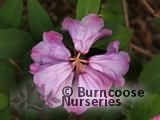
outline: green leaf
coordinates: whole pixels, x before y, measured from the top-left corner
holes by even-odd
[[[13,92],[12,93],[13,89],[12,89],[10,98],[11,110],[14,111],[18,111],[16,112],[20,113],[20,119],[25,120],[37,120],[42,119],[40,118],[44,115],[40,113],[41,109],[41,106],[43,109],[43,103],[41,99],[40,100],[40,96],[34,87],[33,82],[34,81],[30,79],[32,78],[25,76],[27,75],[23,75],[23,79],[21,79],[21,80],[16,88],[16,89],[18,89]]]
[[[88,109],[85,113],[83,113],[84,118],[83,116],[84,120],[99,120],[99,119],[104,117],[106,112],[108,109],[109,108],[104,107],[106,108],[103,107],[101,108],[92,108]]]
[[[13,85],[12,80],[13,82],[16,78],[15,74],[16,76],[16,70],[10,62],[9,64],[9,61],[4,60],[0,60],[0,93],[4,94],[5,95],[9,95],[11,86]]]
[[[124,21],[123,8],[122,1],[120,0],[107,0],[104,6],[101,11],[101,14],[105,22],[105,23],[109,25],[110,23],[114,23],[114,27],[116,25],[124,25]]]
[[[11,120],[11,116],[9,107],[5,109],[1,111],[0,112],[0,120]]]
[[[46,31],[52,30],[53,29],[53,25],[51,20],[47,14],[47,13],[39,3],[37,0],[28,0],[28,10],[29,24],[31,32],[35,38],[36,40],[40,41],[42,38],[42,33]]]
[[[130,40],[132,35],[131,31],[127,28],[122,26],[120,26],[116,29],[115,34],[113,30],[113,34],[110,39],[111,41],[115,40],[119,40],[120,42],[120,48],[123,49],[127,49],[128,47],[128,43]]]
[[[0,110],[1,110],[7,107],[8,105],[8,97],[5,95],[0,93]]]
[[[29,65],[33,63],[33,62],[30,56],[31,53],[29,52],[25,54],[20,60],[20,64],[23,71],[24,72],[30,73],[28,72],[29,70]]]
[[[40,112],[33,109],[28,108],[26,109],[22,109],[20,119],[23,120],[39,120],[43,118],[43,113]]]
[[[133,107],[130,112],[129,112],[127,116],[127,120],[149,120],[154,116],[158,114],[160,114],[160,96],[158,95],[151,94],[147,95],[144,99],[143,97],[143,100],[138,101],[135,103],[134,103]]]
[[[123,8],[122,1],[120,0],[107,0],[103,7],[102,6],[101,14],[105,23],[105,27],[112,30],[114,34],[109,37],[104,38],[101,40],[99,40],[92,46],[100,49],[106,49],[108,43],[114,40],[119,40],[120,42],[120,48],[126,50],[127,50],[128,46],[128,43],[132,36],[132,32],[128,28],[124,26],[124,19]]]
[[[0,28],[5,28],[12,27],[17,28],[22,27],[23,13],[23,0],[5,0],[5,1],[4,5],[0,8],[0,19],[1,23],[0,24]]]
[[[131,38],[132,34],[128,28],[121,26],[117,26],[113,31],[113,35],[109,36],[111,37],[106,37],[105,39],[99,40],[92,46],[100,49],[106,49],[108,43],[112,42],[110,41],[119,40],[120,42],[120,48],[126,50],[128,47],[128,43]]]
[[[130,68],[127,74],[127,80],[131,81],[131,80],[135,82],[136,81],[137,81],[141,72],[143,68],[142,63],[140,61],[135,55],[131,54],[130,57],[131,57]]]
[[[103,117],[102,116],[102,120],[120,120],[120,119],[122,116],[121,112],[123,111],[122,107],[121,109],[116,107],[115,108],[111,108],[107,109]]]
[[[147,91],[155,93],[160,93],[160,86],[159,88],[160,82],[160,56],[156,56],[158,57],[153,58],[153,60],[152,60],[147,64],[145,65],[143,70],[141,74],[140,75],[139,79],[139,83],[146,88]]]
[[[101,0],[78,0],[77,8],[76,11],[76,15],[78,19],[80,19],[90,13],[97,13],[98,14],[100,8],[101,2]]]
[[[4,60],[0,60],[0,119],[3,120],[10,120],[10,113],[9,108],[5,108],[9,105],[9,100],[10,90],[12,87],[14,82],[12,82],[16,79],[15,76],[16,71],[14,70],[16,70],[8,61]]]
[[[72,5],[76,5],[78,1],[79,0],[68,0],[68,2]]]
[[[46,115],[48,116],[48,120],[67,120],[68,114],[68,112],[63,108],[65,107],[58,107],[54,109],[46,107],[45,110]]]
[[[160,17],[153,19],[153,23],[158,26],[160,26]]]
[[[8,58],[16,58],[20,57],[26,53],[26,52],[30,50],[34,43],[30,35],[27,33],[18,29],[1,29],[0,32],[0,49],[1,53],[0,56],[1,60],[3,57],[3,59]]]

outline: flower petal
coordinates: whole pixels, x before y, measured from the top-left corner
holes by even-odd
[[[112,32],[110,30],[106,29],[103,29],[98,32],[98,33],[87,39],[85,40],[87,41],[82,41],[77,39],[75,43],[74,44],[75,47],[77,51],[81,52],[83,54],[89,53],[88,52],[90,48],[93,44],[94,43],[99,39],[103,37],[111,34]]]
[[[45,68],[50,66],[54,64],[45,64],[41,65],[38,63],[34,63],[30,65],[30,73],[33,74],[34,74]]]
[[[61,60],[68,60],[70,56],[71,56],[69,51],[68,50],[64,45],[62,41],[63,37],[62,39],[61,33],[60,35],[59,33],[52,31],[48,32],[44,32],[43,37],[43,41],[36,45],[32,50],[31,56],[35,63],[36,62],[43,64],[48,63],[53,63],[51,64],[59,62]]]
[[[78,80],[78,87],[85,87],[87,89],[98,89],[96,90],[103,89],[109,89],[112,85],[112,84],[108,77],[104,74],[98,71],[94,70],[94,69],[87,66],[85,67],[87,68],[85,68],[83,73],[79,75]]]
[[[105,36],[107,35],[111,35],[112,33],[112,31],[108,29],[103,29],[104,25],[104,21],[100,17],[95,14],[89,14],[89,15],[83,18],[82,21],[74,20],[68,17],[64,19],[63,24],[62,22],[62,27],[69,32],[73,40],[76,50],[84,54],[86,54],[89,50],[91,46],[94,42],[100,38]]]
[[[118,41],[113,41],[115,42],[111,42],[108,46],[107,49],[107,53],[113,53],[111,52],[115,53],[118,53],[120,42]]]
[[[99,71],[107,75],[112,80],[116,87],[119,87],[124,85],[124,80],[122,76],[126,74],[128,72],[129,66],[130,58],[127,52],[123,52],[123,51],[118,53],[118,42],[113,42],[115,43],[111,43],[108,48],[108,52],[106,54],[102,55],[98,55],[94,56],[89,59],[89,66],[90,66],[94,69]]]
[[[40,64],[36,63],[34,63],[30,65],[30,70],[32,74],[37,73],[35,72],[39,71],[40,67]]]
[[[112,85],[111,81],[107,78],[107,76],[102,73],[95,70],[89,67],[86,67],[84,71],[84,73],[80,74],[76,80],[74,92],[75,93],[72,97],[72,99],[78,99],[80,101],[81,98],[82,100],[82,97],[79,97],[78,94],[78,87],[82,87],[86,90],[93,90],[91,91],[98,90],[105,90],[109,89]],[[66,110],[69,112],[73,112],[77,114],[81,114],[90,108],[95,107],[99,107],[104,106],[104,105],[103,101],[101,106],[95,106],[91,105],[87,106],[85,104],[73,106],[65,106]],[[94,99],[99,99],[97,98],[105,99],[103,95],[103,97],[100,97],[100,94],[95,95],[97,96],[90,97],[84,96],[83,99],[85,100],[87,99],[91,101]]]
[[[160,115],[156,115],[158,116],[154,116],[151,120],[160,120]]]
[[[61,105],[62,95],[62,89],[66,86],[72,86],[73,76],[73,72],[70,64],[66,62],[61,62],[63,63],[56,64],[42,69],[38,72],[34,74],[34,82],[38,90],[46,104],[53,108],[58,106]]]

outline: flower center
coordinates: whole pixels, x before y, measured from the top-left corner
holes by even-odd
[[[87,60],[84,60],[80,58],[80,55],[82,54],[78,53],[78,55],[76,57],[70,58],[71,64],[72,66],[78,74],[82,72],[84,67],[85,67],[85,64],[87,64]]]

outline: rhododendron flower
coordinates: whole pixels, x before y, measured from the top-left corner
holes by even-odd
[[[156,115],[158,116],[153,117],[151,120],[160,120],[160,115]]]
[[[82,59],[81,57],[82,53],[84,55],[89,52],[90,47],[94,42],[102,37],[107,36],[112,34],[111,30],[104,28],[104,21],[100,17],[95,14],[90,14],[85,17],[80,21],[72,19],[68,17],[63,20],[62,26],[64,30],[68,31],[72,38],[74,45],[75,49],[78,53],[73,57],[70,52],[63,43],[63,36],[59,33],[52,31],[48,32],[44,32],[43,36],[43,40],[35,46],[32,50],[31,56],[34,62],[30,67],[30,71],[34,76],[33,80],[38,90],[46,104],[51,107],[54,108],[62,105],[62,89],[66,86],[70,86],[75,88],[78,87],[83,87],[87,89],[109,89],[113,86],[120,87],[124,85],[124,80],[123,76],[127,73],[129,66],[130,57],[129,57],[128,53],[122,51],[120,52],[118,51],[119,45],[119,41],[115,41],[109,44],[107,48],[107,52],[102,55],[96,55],[91,57],[87,59]],[[79,114],[87,110],[88,108],[77,106],[73,108],[65,106],[66,109],[70,112],[74,112]]]

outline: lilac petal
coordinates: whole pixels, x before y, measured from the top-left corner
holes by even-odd
[[[45,64],[41,65],[38,63],[34,63],[30,65],[30,73],[34,75],[36,73],[43,69],[52,65],[53,64]]]
[[[111,42],[108,46],[107,49],[107,53],[113,53],[111,52],[115,53],[118,53],[120,42],[118,41],[113,41],[115,42]]]
[[[43,69],[38,71],[38,72],[34,74],[34,82],[37,88],[43,99],[47,105],[53,108],[58,106],[61,105],[62,95],[62,89],[66,86],[72,86],[73,78],[73,72],[70,63],[64,62],[57,64],[44,68]]]
[[[156,115],[158,116],[154,116],[151,120],[160,120],[160,115]]]
[[[84,30],[85,30],[85,26],[83,26],[83,25],[80,21],[72,19],[73,18],[67,17],[63,20],[62,25],[63,29],[69,31],[70,34],[73,40],[74,43],[75,38],[80,38],[84,36],[81,36],[81,31]]]
[[[102,30],[102,29],[104,26],[104,22],[101,17],[100,17],[95,14],[90,14],[86,16],[81,20],[81,21],[84,26],[85,26],[87,34],[86,32],[86,36],[82,39],[87,39],[95,35],[101,30]]]
[[[98,71],[94,70],[94,69],[87,66],[86,67],[84,71],[84,73],[80,74],[78,78],[78,86],[80,87],[84,87],[88,89],[98,89],[96,90],[103,89],[107,89],[111,88],[112,84],[109,78],[104,74]]]
[[[43,39],[46,44],[52,52],[52,56],[53,56],[58,59],[67,60],[68,60],[68,59],[71,55],[69,51],[65,46],[62,40],[63,39],[62,35],[56,32],[52,31],[48,32],[44,32],[43,37]]]
[[[35,62],[42,63],[40,64],[50,63],[54,64],[59,62],[61,60],[68,60],[70,56],[71,56],[69,51],[68,50],[64,45],[62,41],[62,37],[59,33],[51,31],[49,32],[45,32],[43,35],[43,41],[37,44],[32,50],[31,56],[34,61]]]
[[[127,52],[123,52],[123,51],[118,53],[118,51],[117,53],[118,48],[116,44],[116,42],[111,44],[110,44],[108,48],[108,52],[106,54],[102,55],[98,55],[94,56],[89,59],[89,66],[90,66],[94,69],[99,71],[107,75],[113,82],[116,87],[119,87],[124,85],[124,80],[123,75],[124,75],[128,72],[129,66],[130,58]]]
[[[87,41],[76,40],[75,44],[74,42],[75,47],[77,50],[78,51],[79,51],[84,54],[88,53],[88,52],[90,48],[91,45],[92,47],[93,43],[94,43],[99,39],[105,36],[112,34],[112,32],[110,30],[106,29],[102,29],[102,30],[98,32],[98,33],[87,39],[85,40]]]
[[[34,62],[43,63],[52,63],[52,61],[49,48],[45,45],[43,41],[37,44],[37,45],[33,47],[31,53],[32,51],[31,55],[31,59],[32,58]]]
[[[86,54],[89,50],[91,46],[94,42],[102,37],[113,34],[112,33],[112,31],[108,29],[103,29],[104,25],[104,21],[100,17],[95,14],[89,14],[89,15],[83,18],[82,21],[74,20],[68,17],[64,19],[63,23],[62,24],[63,29],[68,30],[73,40],[76,50],[84,54]]]
[[[100,108],[99,109],[103,107],[109,107],[109,105],[106,105],[105,100],[105,99],[109,100],[112,98],[110,96],[104,97],[105,96],[100,96],[100,94],[97,95],[92,97],[86,97],[88,96],[81,97],[75,96],[73,97],[74,101],[76,98],[78,101],[82,101],[82,98],[84,102],[86,100],[90,102],[90,105],[88,106],[84,104],[86,103],[81,102],[84,103],[80,106],[75,105],[77,106],[71,106],[73,105],[69,106],[64,106],[66,110],[70,113],[71,112],[76,114],[79,115],[87,111],[88,109],[93,108],[98,108],[96,109]],[[92,105],[92,101],[94,100],[98,100],[101,99],[102,100],[100,104],[98,105]],[[92,90],[90,89],[85,89],[88,90]],[[112,99],[114,99],[113,97]]]
[[[86,110],[92,107],[88,106],[90,107],[83,105],[79,106],[81,105],[69,105],[71,106],[64,105],[64,108],[70,113],[74,113],[78,115],[82,114],[83,112],[88,111]],[[76,98],[79,102],[80,100],[81,99],[86,99],[86,97],[80,98],[79,96],[78,98],[78,87],[74,87],[76,88],[72,90],[74,91],[72,96],[70,96],[70,99],[76,100]]]
[[[87,33],[86,32],[84,33],[85,35],[82,40],[85,39],[84,41],[91,38],[93,39],[93,38],[97,39],[96,38],[98,39],[105,36],[113,34],[112,33],[112,31],[108,29],[103,29],[104,25],[104,23],[103,19],[95,14],[91,13],[93,14],[90,14],[84,17],[81,22],[83,22],[81,23],[85,26]],[[100,37],[95,37],[95,36],[99,36]],[[95,42],[94,40],[93,44]],[[100,35],[97,35],[98,34]]]
[[[105,90],[110,89],[110,88],[112,85],[111,81],[107,77],[107,76],[102,73],[95,70],[89,67],[86,67],[84,71],[84,73],[78,75],[78,78],[74,81],[76,81],[75,86],[76,86],[74,90],[75,95],[71,97],[74,99],[78,99],[80,101],[79,99],[89,99],[90,101],[94,99],[99,99],[97,98],[105,99],[103,95],[101,98],[99,93],[97,96],[89,97],[85,96],[82,98],[83,97],[78,97],[77,87],[78,89],[78,87],[82,87],[86,89],[87,90]],[[83,103],[81,107],[80,105],[78,106],[65,106],[66,110],[69,112],[73,112],[77,114],[81,114],[90,108],[95,107],[92,105],[87,106],[84,104]],[[103,102],[101,106],[103,106],[104,106],[104,104]],[[97,106],[96,107],[100,107],[100,106]]]
[[[37,73],[35,72],[39,71],[40,67],[40,64],[36,63],[34,63],[30,65],[30,70],[32,74]]]

